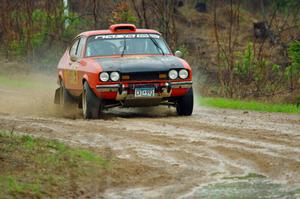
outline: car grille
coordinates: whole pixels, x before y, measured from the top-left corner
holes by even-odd
[[[167,79],[167,72],[138,72],[136,73],[123,73],[122,76],[122,81],[132,81],[149,80],[162,80]],[[160,77],[160,74],[165,74],[164,77]]]

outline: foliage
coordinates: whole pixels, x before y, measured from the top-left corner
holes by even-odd
[[[246,47],[245,51],[236,51],[236,59],[235,63],[233,67],[235,79],[235,90],[237,97],[245,96],[250,89],[258,94],[260,93],[269,94],[273,94],[278,88],[277,84],[283,74],[280,65],[273,63],[267,59],[263,57],[260,59],[254,55],[254,51],[255,51],[253,43],[249,42]],[[270,77],[277,78],[272,81],[269,81]],[[245,84],[247,87],[245,88]]]
[[[249,42],[245,50],[237,53],[237,60],[235,66],[235,70],[236,74],[243,78],[247,78],[247,77],[251,76],[253,81],[258,81],[263,80],[263,77],[261,73],[261,69],[269,69],[267,70],[277,74],[275,76],[279,76],[281,71],[280,72],[280,67],[278,64],[274,64],[272,63],[267,59],[266,58],[258,59],[254,55],[254,50],[253,43]]]
[[[129,5],[125,2],[120,2],[115,6],[117,7],[113,10],[111,20],[111,24],[120,23],[131,23],[135,24],[137,23],[137,19],[133,14],[129,7]]]
[[[244,52],[238,52],[237,55],[238,58],[235,65],[235,72],[240,75],[244,77],[246,77],[249,73],[251,69],[251,68],[256,66],[254,63],[254,62],[253,43],[249,42]]]
[[[294,67],[296,68],[300,68],[300,41],[294,41],[296,42],[292,42],[289,46],[288,53],[289,51],[289,56],[292,62]]]
[[[36,1],[5,1],[1,3],[8,9],[3,9],[0,21],[0,54],[4,55],[6,60],[19,60],[31,63],[39,63],[33,65],[45,69],[54,69],[60,57],[73,38],[81,32],[99,28],[105,28],[114,23],[132,23],[141,28],[149,28],[159,30],[174,52],[175,48],[182,51],[185,58],[192,58],[187,61],[196,60],[194,70],[198,70],[193,74],[201,74],[204,65],[209,75],[208,80],[218,81],[220,95],[231,97],[236,97],[272,95],[287,89],[293,91],[299,88],[299,49],[299,42],[289,42],[298,37],[300,29],[299,12],[300,0],[285,0],[263,1],[263,5],[255,1],[201,1],[206,3],[208,10],[204,13],[197,12],[194,8],[195,1],[186,1],[182,7],[176,7],[176,1],[148,1],[142,0],[108,1],[101,0],[95,1],[90,0],[84,1],[69,1],[69,16],[64,15],[65,8],[62,1],[38,0]],[[272,43],[269,37],[262,41],[253,39],[251,28],[253,28],[252,19],[259,20],[265,20],[269,29],[268,36],[272,35]],[[65,21],[69,21],[69,26],[65,27]],[[202,52],[196,50],[199,45]],[[287,54],[287,43],[290,43]],[[287,63],[289,57],[291,64]]]
[[[184,58],[189,56],[188,46],[187,48],[187,46],[183,44],[184,45],[180,45],[178,48],[178,50],[182,52],[183,59]]]
[[[292,12],[298,12],[298,10],[300,6],[300,1],[298,0],[275,0],[272,2],[279,10],[280,11],[286,15],[289,15],[291,11]]]
[[[290,89],[293,90],[294,88],[294,81],[299,79],[300,77],[300,41],[295,41],[291,43],[290,44],[288,50],[288,55],[291,61],[291,65],[288,66],[285,71],[286,78],[290,81]]]
[[[70,11],[68,16],[63,15],[64,8],[61,2],[53,2],[54,6],[49,7],[47,0],[39,3],[41,4],[31,4],[27,2],[24,6],[17,2],[17,6],[11,12],[7,11],[8,18],[6,18],[4,22],[2,19],[2,25],[7,27],[8,30],[3,33],[6,39],[3,46],[8,50],[7,59],[19,59],[23,60],[25,58],[30,62],[37,62],[37,61],[43,65],[47,65],[56,64],[58,58],[66,47],[70,40],[81,31],[88,29],[90,28],[85,18],[80,17],[78,13]],[[64,26],[66,19],[71,23],[68,27]],[[27,10],[26,6],[32,6],[36,5]]]

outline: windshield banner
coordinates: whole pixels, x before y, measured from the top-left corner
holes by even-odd
[[[161,37],[157,34],[112,34],[108,35],[98,35],[93,38],[96,39],[124,39],[141,38],[151,38],[149,37],[153,38],[158,39]]]

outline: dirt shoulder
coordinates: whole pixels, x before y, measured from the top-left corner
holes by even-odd
[[[0,162],[1,166],[0,173],[0,193],[1,198],[101,198],[106,189],[114,186],[133,185],[137,184],[150,186],[155,181],[156,177],[147,175],[145,173],[154,171],[160,175],[164,175],[166,181],[170,179],[170,176],[154,168],[144,165],[137,164],[133,162],[116,158],[109,149],[93,152],[90,150],[80,147],[70,147],[62,143],[52,139],[48,139],[34,138],[28,135],[17,136],[12,133],[6,133],[0,132]],[[139,172],[139,177],[143,177],[143,182],[133,177]],[[155,185],[160,182],[156,181]]]

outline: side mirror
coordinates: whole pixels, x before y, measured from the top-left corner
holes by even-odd
[[[176,52],[175,50],[175,56],[181,58],[183,55],[181,51],[177,50]]]
[[[75,55],[70,55],[70,59],[72,62],[76,62],[78,59],[79,58]]]

